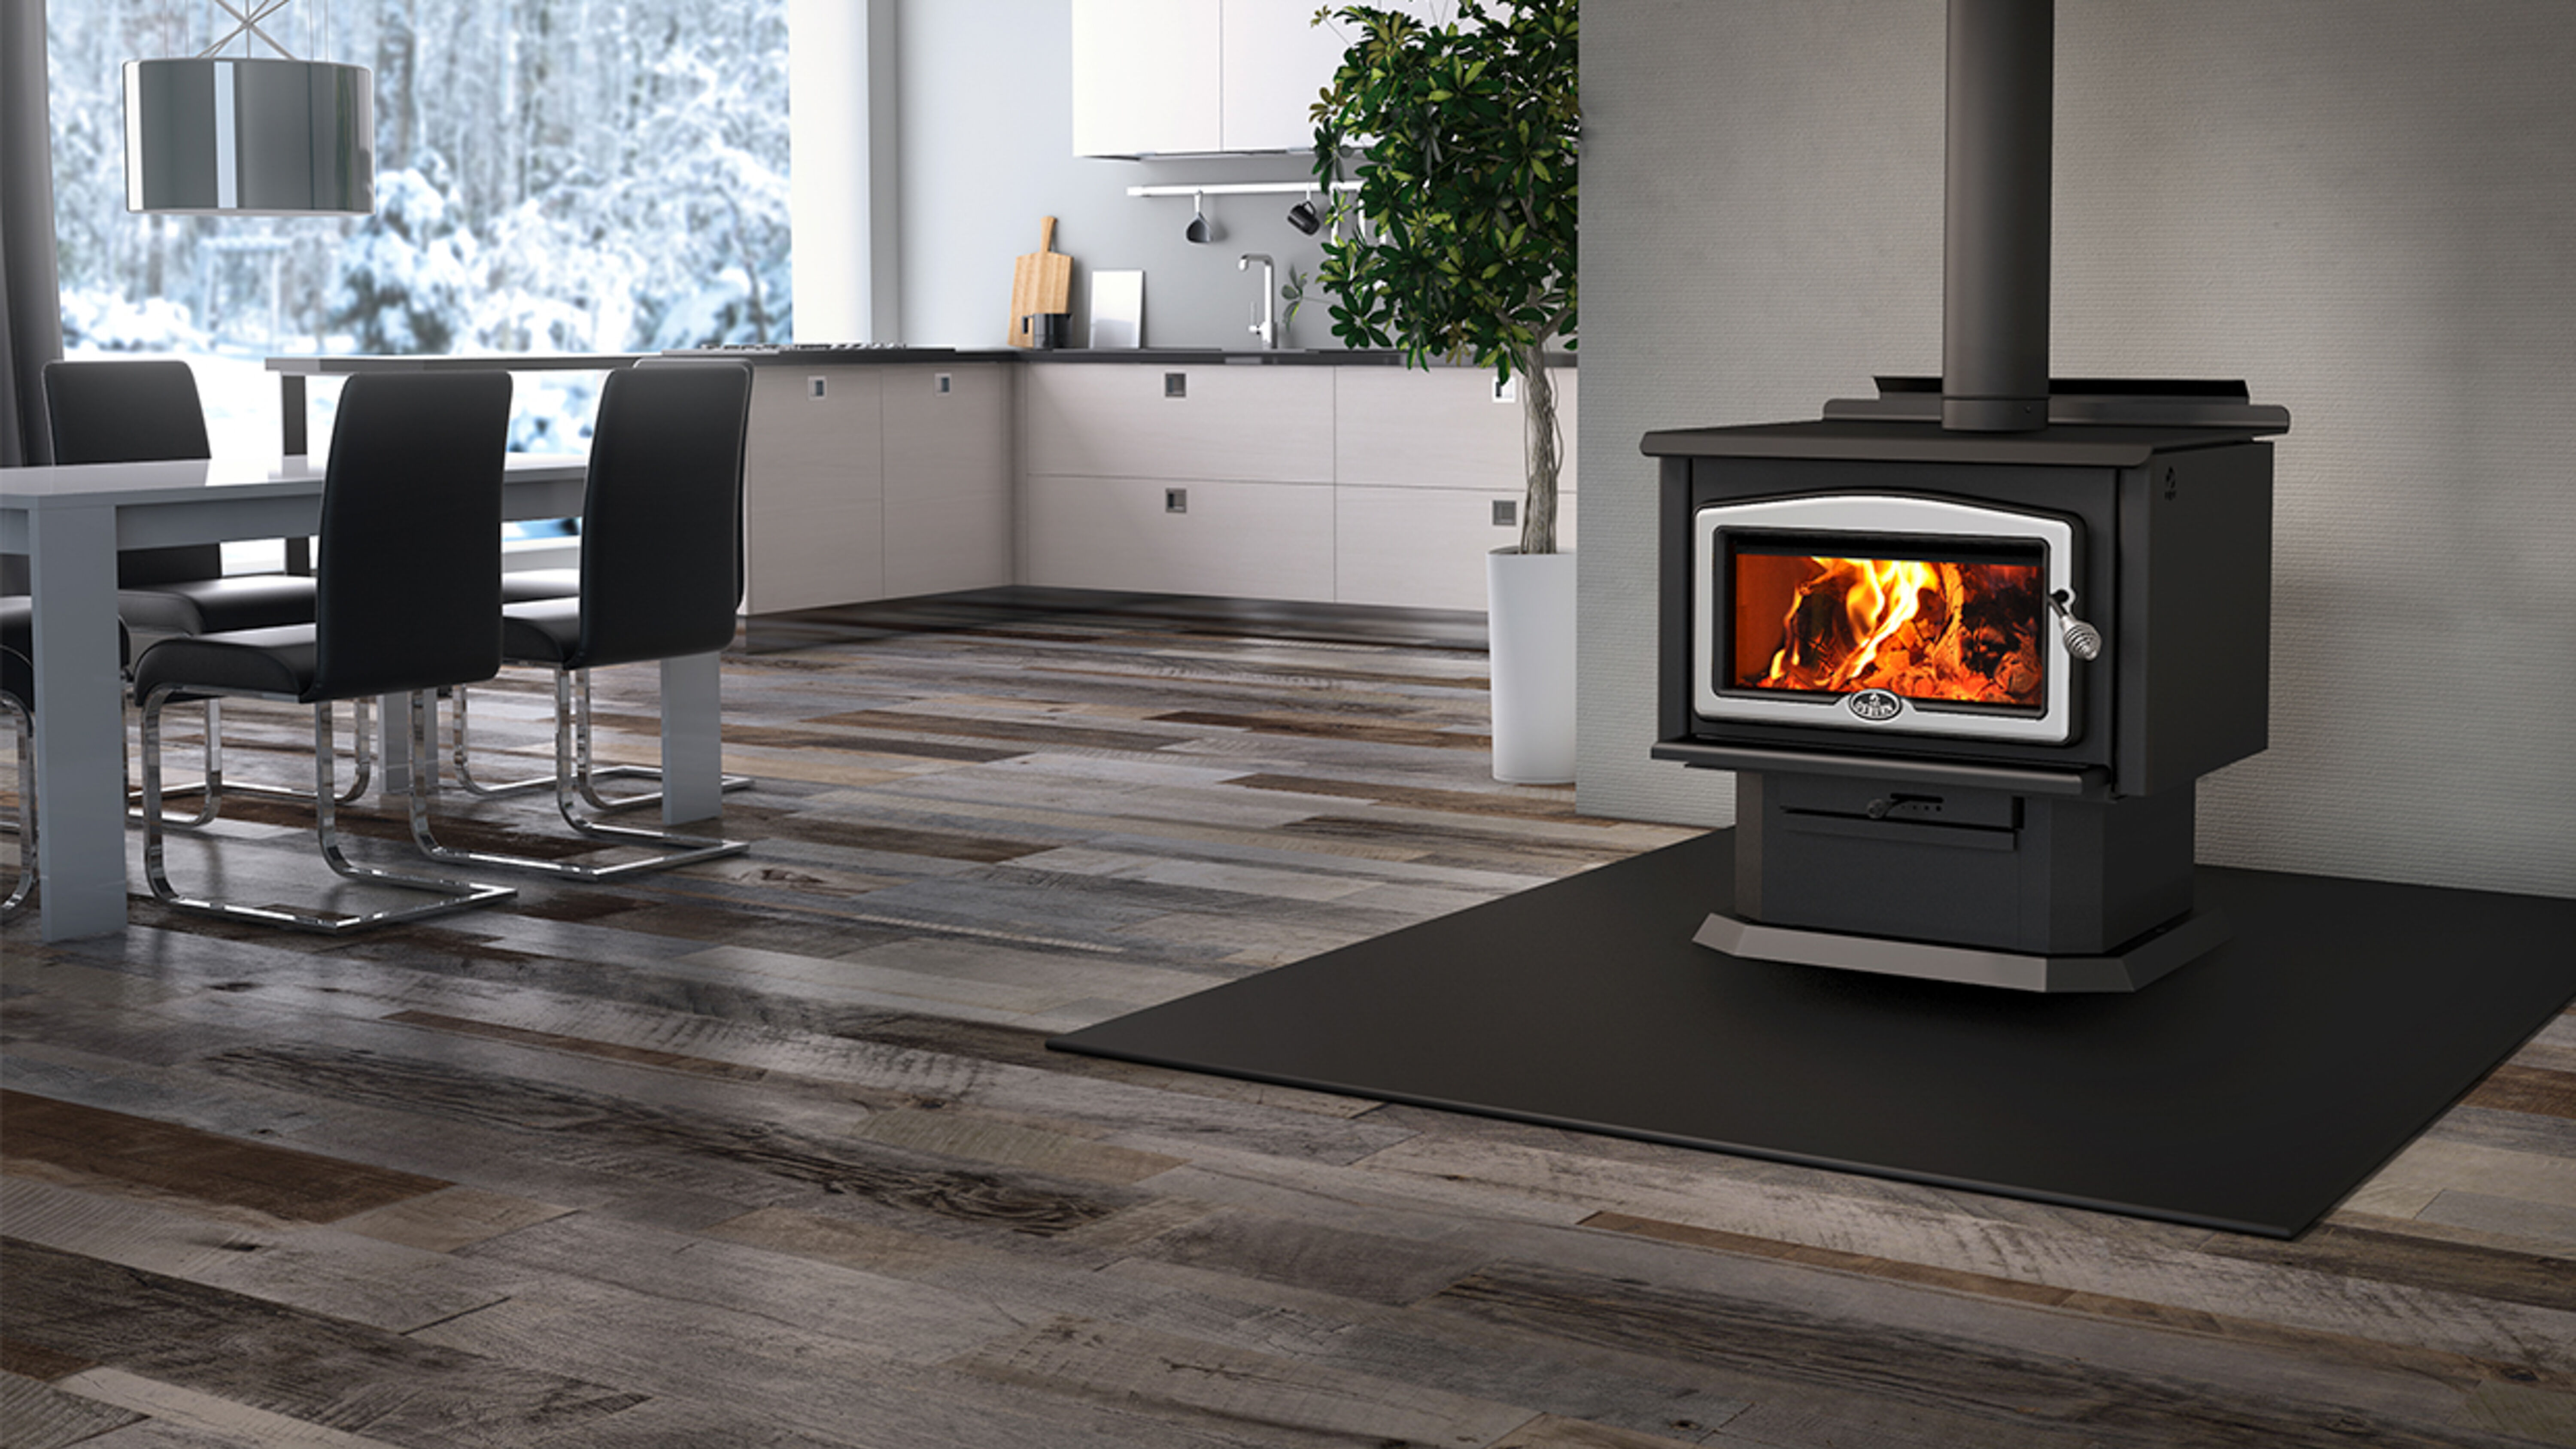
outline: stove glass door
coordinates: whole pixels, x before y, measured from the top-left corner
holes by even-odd
[[[2072,734],[2069,676],[2079,666],[2066,649],[2048,600],[2072,603],[2075,527],[2071,520],[1943,500],[1879,495],[1835,495],[1710,506],[1699,511],[1698,712],[1706,718],[2062,743]]]

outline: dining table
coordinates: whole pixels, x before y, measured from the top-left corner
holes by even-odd
[[[115,557],[120,549],[311,536],[318,530],[325,470],[305,454],[269,458],[140,462],[0,469],[0,551],[27,556],[33,619],[35,778],[20,785],[36,792],[40,936],[53,942],[119,932],[127,922],[128,878],[125,695],[118,654]],[[721,790],[719,654],[665,660],[661,666],[663,819],[676,825],[717,815]],[[576,455],[511,454],[504,463],[503,516],[512,520],[578,517],[582,508],[586,460]],[[405,730],[384,730],[387,792],[408,789],[411,773]],[[397,696],[378,713],[381,720],[401,719]]]

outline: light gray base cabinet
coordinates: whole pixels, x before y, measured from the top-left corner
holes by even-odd
[[[1005,585],[1013,582],[1012,369],[1005,363],[941,365],[762,366],[755,369],[745,484],[746,614],[767,614],[879,599]]]
[[[1496,400],[1490,373],[1469,369],[1412,370],[1380,366],[1160,366],[1143,359],[1136,364],[1030,365],[1023,379],[1021,579],[1025,584],[1482,611],[1486,551],[1516,544],[1524,473],[1522,412],[1517,399]],[[1556,370],[1566,465],[1561,480],[1560,547],[1574,547],[1574,371]],[[1513,522],[1497,523],[1496,504],[1510,505]]]
[[[783,364],[756,367],[746,478],[746,613],[757,615],[1011,584],[1482,611],[1486,552],[1516,544],[1524,473],[1522,411],[1516,399],[1497,400],[1487,371],[1327,365],[1163,365],[1144,355],[1133,363]],[[1576,373],[1556,371],[1563,427],[1560,546],[1574,547]]]

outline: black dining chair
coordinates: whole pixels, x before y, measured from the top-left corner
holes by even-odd
[[[591,672],[584,668],[576,672],[573,685],[576,696],[575,778],[580,795],[595,811],[612,812],[659,804],[663,797],[659,790],[610,798],[598,787],[605,781],[660,781],[660,768],[641,764],[595,765],[593,750]],[[469,689],[453,691],[453,770],[460,787],[477,797],[500,798],[553,788],[552,775],[491,784],[474,778],[470,762]],[[579,597],[582,570],[572,567],[504,572],[503,605]],[[735,602],[739,604],[743,590],[742,507],[743,469],[737,468],[732,516]],[[632,365],[637,370],[710,366],[702,359],[643,358]],[[722,775],[719,789],[728,792],[749,789],[754,782],[748,776]],[[748,428],[743,433],[746,465]],[[749,371],[743,363],[724,364]]]
[[[434,859],[454,863],[519,867],[585,880],[600,880],[740,853],[748,843],[602,824],[577,812],[576,726],[574,676],[590,669],[716,652],[733,641],[740,590],[735,536],[749,391],[749,373],[736,364],[713,362],[613,373],[603,386],[586,477],[578,596],[509,604],[502,611],[502,653],[507,662],[551,668],[555,695],[555,793],[558,810],[573,832],[605,844],[641,846],[657,852],[645,859],[593,866],[441,847],[422,833],[417,844]]]
[[[62,464],[203,460],[212,456],[200,398],[190,365],[176,360],[54,361],[45,364],[42,376],[55,459]],[[207,633],[311,623],[314,615],[316,581],[310,576],[282,573],[225,575],[221,543],[119,550],[117,610],[123,623],[148,637]],[[225,792],[272,798],[303,799],[301,790],[224,778],[220,700],[206,700],[203,782],[180,788],[201,793],[199,814],[182,824],[197,826],[212,822]],[[343,803],[356,799],[369,785],[370,758],[364,754]]]
[[[67,464],[210,459],[211,449],[193,373],[187,363],[173,360],[54,361],[44,364],[43,383],[56,463]],[[225,576],[221,543],[171,547],[124,549],[118,554],[119,614],[132,628],[148,633],[194,634],[312,622],[315,580],[286,573]]]
[[[423,692],[488,679],[500,666],[498,537],[510,378],[498,370],[353,376],[342,395],[324,480],[315,617],[311,624],[225,631],[165,640],[144,650],[134,664],[134,691],[143,708],[145,867],[153,896],[179,909],[322,932],[342,932],[509,899],[510,888],[404,874],[350,863],[340,848],[335,818],[333,701],[405,694],[415,760],[432,758]],[[428,904],[353,914],[253,905],[179,893],[168,879],[161,821],[160,710],[180,693],[258,697],[311,705],[314,711],[317,835],[323,860],[340,876],[436,894]],[[413,771],[407,796],[413,832],[428,838],[426,771]]]

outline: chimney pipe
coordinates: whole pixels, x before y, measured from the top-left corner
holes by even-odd
[[[2053,0],[1948,0],[1943,428],[1990,432],[2033,430],[2046,425],[2048,408]]]

